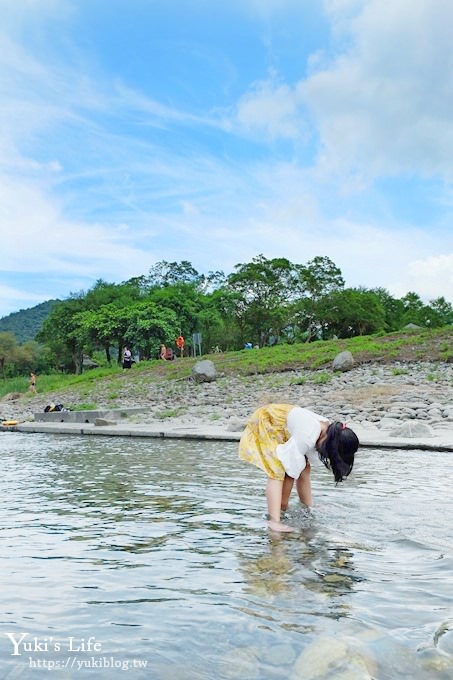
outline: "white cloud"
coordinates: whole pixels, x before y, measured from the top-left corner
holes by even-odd
[[[448,0],[326,0],[325,5],[334,41],[331,52],[319,51],[309,57],[310,76],[292,85],[279,82],[275,73],[268,80],[255,83],[239,100],[237,106],[237,121],[243,130],[255,135],[264,134],[270,139],[284,138],[306,142],[308,129],[307,108],[310,113],[314,129],[319,137],[320,151],[317,165],[325,173],[336,173],[348,184],[347,175],[353,173],[360,187],[364,181],[356,178],[372,179],[377,176],[407,175],[452,177],[453,131],[451,116],[453,105],[453,54],[450,28],[453,23],[453,3]]]
[[[297,91],[285,84],[277,83],[272,76],[270,80],[258,82],[245,94],[241,97],[237,105],[237,121],[241,127],[253,133],[264,134],[271,139],[278,138],[300,139],[306,135],[305,124],[301,115]]]
[[[451,26],[453,22],[453,4],[448,0],[373,0],[358,2],[335,1],[325,3],[333,26],[341,35],[342,45],[349,45],[330,64],[312,75],[298,86],[315,119],[323,150],[320,160],[324,168],[338,170],[346,166],[369,176],[405,173],[423,176],[440,175],[451,179],[453,144],[453,130],[451,124],[451,112],[453,104],[453,52],[451,48]],[[351,11],[357,12],[351,21]]]
[[[400,283],[399,289],[405,291],[400,294],[403,295],[410,290],[422,291],[422,295],[425,300],[430,300],[438,297],[443,296],[448,300],[453,300],[453,253],[436,256],[430,256],[424,259],[415,260],[409,264],[406,278],[403,288]]]
[[[42,301],[42,294],[31,291],[25,291],[9,285],[0,284],[0,299],[3,299],[2,306],[3,310],[8,309],[9,311],[4,311],[0,312],[0,315],[6,315],[11,311],[16,311],[18,306],[22,301],[28,304],[35,302],[37,304]]]
[[[67,219],[59,209],[55,198],[48,196],[44,187],[30,181],[10,180],[2,176],[0,183],[0,202],[2,209],[0,216],[0,232],[3,236],[0,254],[0,270],[15,272],[47,272],[51,274],[61,272],[78,276],[98,278],[99,272],[103,271],[111,275],[128,277],[149,267],[149,256],[140,249],[130,245],[130,234],[124,232],[124,225],[117,230],[108,225],[85,223]]]

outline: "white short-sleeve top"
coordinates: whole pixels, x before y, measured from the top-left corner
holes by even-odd
[[[296,479],[298,478],[306,466],[307,458],[310,463],[315,465],[320,463],[316,448],[316,443],[321,433],[321,424],[329,421],[325,418],[311,411],[297,406],[289,411],[287,418],[287,429],[291,436],[284,444],[277,445],[276,454],[285,469],[286,474]]]

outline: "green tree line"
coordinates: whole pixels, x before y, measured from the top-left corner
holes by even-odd
[[[453,323],[453,306],[442,296],[426,304],[413,291],[399,299],[392,297],[385,288],[346,288],[341,271],[328,257],[318,256],[305,264],[295,264],[284,258],[268,258],[259,254],[250,262],[236,265],[233,272],[227,276],[222,272],[198,273],[189,262],[158,262],[147,274],[116,285],[99,279],[89,291],[76,293],[54,304],[34,342],[19,347],[12,333],[0,333],[0,371],[12,375],[30,370],[63,369],[78,373],[83,370],[83,356],[102,353],[107,363],[120,359],[124,345],[130,346],[140,359],[156,359],[161,342],[171,346],[181,332],[190,344],[193,333],[201,333],[204,354],[217,347],[224,351],[242,349],[247,342],[259,347],[280,343],[309,342],[313,340],[350,337],[398,330],[410,323],[423,327],[440,327]]]

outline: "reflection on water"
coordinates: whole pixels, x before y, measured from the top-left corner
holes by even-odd
[[[3,558],[0,641],[1,677],[31,677],[48,677],[51,664],[61,677],[79,677],[77,666],[94,678],[110,678],[129,670],[136,677],[160,679],[263,678],[380,678],[409,677],[420,680],[453,677],[453,612],[451,519],[453,503],[449,480],[451,464],[447,453],[362,451],[351,480],[335,489],[328,472],[320,468],[314,475],[315,511],[307,514],[292,498],[287,520],[299,529],[292,535],[269,534],[265,527],[264,478],[260,472],[238,460],[234,443],[62,437],[0,433],[1,554]],[[10,632],[17,641],[23,633],[39,647],[14,656]],[[98,648],[83,651],[90,637]],[[79,653],[67,648],[83,639]]]

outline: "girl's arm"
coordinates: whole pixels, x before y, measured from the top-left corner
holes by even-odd
[[[313,502],[311,484],[311,478],[310,474],[311,470],[311,465],[307,460],[307,465],[300,475],[296,482],[296,487],[300,501],[308,507],[313,507]]]

